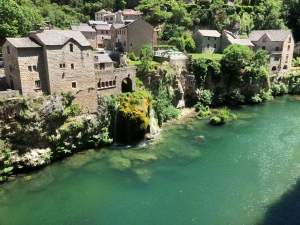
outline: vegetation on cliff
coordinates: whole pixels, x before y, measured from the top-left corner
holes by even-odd
[[[0,101],[0,111],[1,125],[0,136],[1,140],[0,147],[0,180],[5,180],[7,175],[14,169],[25,167],[34,167],[43,165],[58,157],[75,152],[83,148],[95,148],[101,145],[113,142],[108,135],[108,128],[110,120],[104,118],[103,113],[108,113],[100,110],[98,115],[86,114],[81,114],[81,108],[76,104],[72,103],[74,96],[69,93],[62,93],[33,99],[28,97],[17,97]]]

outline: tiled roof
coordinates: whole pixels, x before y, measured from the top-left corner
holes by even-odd
[[[219,37],[222,35],[216,30],[198,30],[203,36],[210,37]]]
[[[85,32],[96,32],[95,29],[94,29],[91,27],[87,25],[75,26],[77,25],[71,25],[71,30]]]
[[[109,23],[102,21],[96,21],[90,20],[89,23],[91,25],[106,25]]]
[[[7,38],[7,42],[8,40],[11,44],[17,48],[35,48],[42,47],[31,40],[27,37],[28,38]]]
[[[252,41],[257,41],[265,34],[267,34],[269,37],[271,41],[282,41],[286,40],[287,36],[291,33],[291,30],[253,30],[249,36],[249,39]]]
[[[108,13],[110,12],[105,10],[103,9],[97,12],[95,13]]]
[[[124,24],[120,24],[114,23],[113,25],[115,29],[119,29],[125,27],[125,25]]]
[[[71,39],[73,39],[77,42],[82,46],[91,46],[87,39],[86,39],[80,31],[66,30],[44,30],[44,31],[40,33],[36,33],[36,35],[40,40],[42,42],[46,45],[63,45]]]
[[[254,46],[254,44],[248,39],[235,39],[235,43],[238,44],[240,44],[246,46]]]
[[[112,26],[106,25],[96,25],[95,29],[98,30],[110,30],[110,27]]]
[[[98,59],[97,63],[104,63],[113,62],[110,57],[106,54],[96,54],[94,55],[98,57]]]
[[[137,11],[130,9],[124,9],[123,12],[124,15],[133,15],[144,14],[139,11]]]

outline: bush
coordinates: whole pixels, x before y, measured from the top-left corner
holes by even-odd
[[[131,61],[136,61],[137,59],[137,58],[134,52],[131,52],[129,58]]]
[[[238,89],[235,89],[231,95],[231,104],[235,105],[238,104],[244,103],[245,99],[245,96],[241,93],[240,89],[236,88]]]
[[[199,112],[199,116],[203,117],[204,116],[210,115],[211,113],[209,107],[210,106],[205,106],[203,105],[199,102],[194,106],[195,110],[195,111]]]
[[[200,97],[200,101],[203,105],[208,106],[206,105],[211,105],[212,103],[213,93],[209,90],[203,90]]]
[[[263,100],[260,95],[261,94],[255,94],[255,95],[251,97],[251,102],[255,103],[259,103],[263,101]]]
[[[230,109],[229,109],[226,107],[225,107],[220,110],[219,110],[217,115],[210,118],[210,123],[213,124],[222,124],[228,121],[229,121],[230,118],[235,119],[237,119],[238,116],[235,114],[230,113]]]

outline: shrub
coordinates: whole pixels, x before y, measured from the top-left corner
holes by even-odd
[[[137,60],[137,58],[134,52],[131,52],[129,58],[130,60],[135,61]]]
[[[236,88],[231,95],[231,104],[236,105],[234,104],[239,104],[244,103],[245,99],[245,96],[241,93],[240,89]]]
[[[200,97],[200,101],[202,104],[208,106],[206,105],[211,105],[212,103],[213,93],[209,90],[203,90]]]
[[[225,107],[220,110],[219,110],[217,115],[210,118],[210,123],[213,124],[222,124],[228,121],[229,121],[230,118],[235,119],[237,119],[238,116],[235,114],[230,113],[230,109],[229,109],[226,107]]]
[[[251,97],[251,102],[258,103],[262,102],[263,100],[260,95],[261,94],[255,94],[255,95]]]

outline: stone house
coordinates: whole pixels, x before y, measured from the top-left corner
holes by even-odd
[[[114,67],[113,62],[110,57],[106,54],[94,54],[94,69],[97,70],[104,70],[113,69]]]
[[[93,48],[97,48],[97,41],[96,34],[96,30],[92,28],[92,27],[87,24],[80,24],[78,25],[71,25],[70,29],[76,31],[80,31],[85,37],[89,42]]]
[[[254,50],[262,49],[268,51],[269,57],[269,73],[276,75],[283,76],[290,72],[293,55],[294,47],[294,41],[291,30],[256,30],[251,32],[249,38],[254,45]]]
[[[4,60],[5,61],[4,65],[5,77],[10,89],[15,90],[19,90],[21,94],[25,95],[36,96],[40,96],[47,91],[45,66],[43,58],[43,50],[42,46],[34,42],[28,38],[7,38],[2,47],[2,51]]]
[[[95,21],[105,21],[104,15],[106,15],[112,12],[108,11],[107,11],[103,9],[95,13]]]
[[[122,13],[123,19],[124,20],[135,20],[141,18],[143,18],[143,13],[139,11],[137,11],[130,9],[124,9]]]
[[[196,47],[194,51],[196,53],[217,53],[221,51],[221,37],[220,39],[221,34],[218,31],[214,30],[197,30],[192,36],[193,39],[195,43]]]
[[[104,24],[102,25],[98,25],[94,26],[96,31],[97,48],[99,48],[110,49],[111,47],[110,38],[111,40],[111,24]],[[109,42],[108,42],[104,40],[109,40]]]
[[[221,51],[222,51],[228,47],[229,45],[234,44],[238,44],[243,45],[248,47],[252,50],[253,50],[254,44],[248,39],[240,39],[235,35],[232,32],[225,30],[222,31],[221,42]]]
[[[74,93],[75,97],[74,102],[80,104],[83,108],[83,112],[97,112],[97,95],[95,81],[94,63],[91,45],[80,31],[64,30],[38,30],[30,33],[28,38],[8,38],[2,46],[2,50],[5,62],[5,73],[6,79],[11,89],[19,90],[21,94],[35,96],[45,94],[59,93],[63,91]]]
[[[139,57],[140,55],[140,49],[142,45],[148,45],[153,46],[153,33],[154,31],[153,26],[146,22],[146,21],[142,19],[138,19],[127,25],[122,25],[114,24],[112,25],[111,34],[111,42],[113,49],[114,49],[120,52],[125,52],[129,53],[134,52],[135,55]]]

